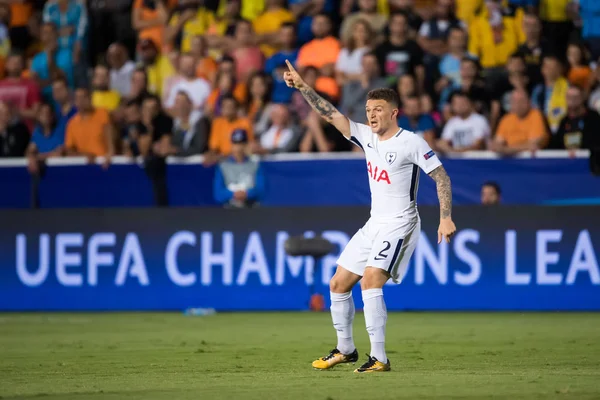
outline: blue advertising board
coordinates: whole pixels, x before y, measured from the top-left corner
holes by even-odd
[[[307,310],[311,286],[328,297],[328,281],[334,272],[339,252],[368,217],[367,208],[341,207],[337,208],[267,208],[247,210],[229,210],[198,208],[161,209],[51,210],[0,212],[3,223],[0,229],[0,310],[175,310],[190,307],[213,307],[219,310]],[[450,244],[436,242],[439,210],[434,207],[421,207],[423,232],[403,282],[385,287],[386,302],[389,310],[600,310],[600,209],[596,207],[456,207],[454,215],[459,231]],[[336,250],[316,263],[310,257],[287,257],[284,250],[285,240],[292,235],[321,235],[335,244]],[[361,308],[360,289],[356,287],[355,300]]]
[[[454,204],[471,205],[480,203],[481,184],[489,180],[496,181],[502,189],[502,203],[515,205],[536,204],[568,205],[575,204],[600,204],[600,178],[591,174],[588,159],[549,158],[531,159],[443,159],[444,165],[452,179]],[[260,201],[263,206],[368,206],[370,202],[369,184],[365,160],[361,158],[347,159],[315,159],[280,161],[271,160],[262,162],[266,183],[266,194]],[[41,208],[110,207],[149,207],[153,205],[152,184],[143,168],[136,164],[117,164],[104,171],[100,165],[49,166],[39,184],[39,203]],[[167,183],[170,206],[214,206],[213,191],[214,168],[197,164],[170,164],[167,168]],[[0,197],[0,208],[30,208],[31,178],[24,166],[0,167],[0,187],[7,188]],[[418,201],[420,205],[438,205],[434,181],[424,176],[419,182]]]

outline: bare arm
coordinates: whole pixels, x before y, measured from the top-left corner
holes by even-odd
[[[143,20],[141,16],[141,9],[134,9],[132,13],[132,26],[134,30],[140,30],[166,24],[168,21],[168,12],[165,6],[161,1],[157,1],[156,8],[158,12],[157,17],[149,20]]]
[[[440,205],[440,225],[438,231],[438,242],[439,244],[444,237],[448,243],[451,237],[455,234],[456,228],[452,220],[451,214],[452,210],[452,200],[451,181],[444,167],[441,165],[428,174],[436,183],[437,192]]]
[[[286,60],[289,70],[290,71],[284,73],[284,79],[289,87],[293,87],[297,88],[306,100],[317,113],[325,120],[336,127],[342,134],[348,138],[351,137],[349,119],[342,114],[329,102],[316,93],[316,91],[305,83],[297,72],[288,60]]]

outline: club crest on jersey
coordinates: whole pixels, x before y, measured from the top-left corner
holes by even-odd
[[[387,152],[385,156],[386,162],[390,165],[395,161],[397,157],[397,153],[395,152]]]

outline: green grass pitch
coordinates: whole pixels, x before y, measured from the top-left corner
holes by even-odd
[[[66,313],[62,314],[0,314],[0,395],[2,399],[165,399],[172,400],[195,399],[390,399],[485,398],[600,399],[600,314],[564,313],[391,313],[388,320],[387,346],[392,365],[392,373],[353,375],[353,365],[341,365],[330,371],[313,371],[311,361],[335,346],[335,335],[328,313],[225,313],[203,317],[189,317],[172,313]],[[355,320],[355,339],[363,362],[369,349],[363,315],[358,313]]]

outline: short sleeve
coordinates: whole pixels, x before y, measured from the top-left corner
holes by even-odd
[[[424,139],[417,135],[413,135],[410,144],[410,157],[412,162],[420,167],[424,172],[428,174],[438,167],[442,165],[438,157]]]
[[[359,147],[364,150],[364,145],[370,141],[372,134],[371,128],[367,125],[362,124],[349,120],[350,130],[351,136],[349,140]]]
[[[448,121],[444,127],[442,132],[441,139],[448,141],[451,141],[453,136],[452,132],[454,127],[453,121],[452,119]]]

